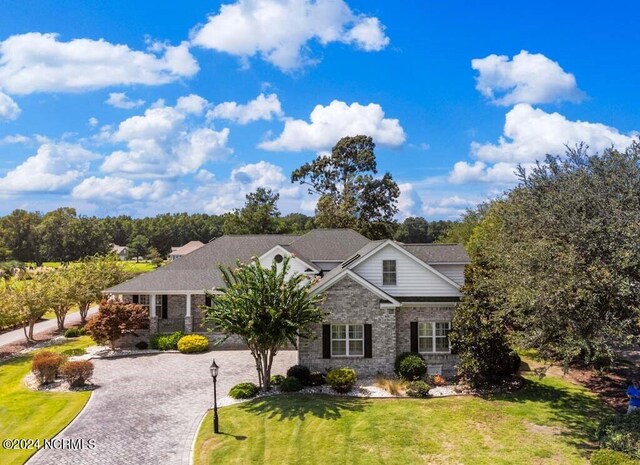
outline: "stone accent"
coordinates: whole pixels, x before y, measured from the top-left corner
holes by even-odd
[[[325,294],[325,300],[321,307],[327,314],[325,324],[333,323],[372,324],[372,358],[356,357],[334,357],[330,359],[322,359],[322,325],[313,325],[314,339],[300,339],[299,344],[299,363],[307,366],[313,371],[327,371],[333,368],[347,366],[356,370],[359,376],[392,375],[395,357],[396,343],[395,333],[396,325],[396,318],[394,309],[380,309],[380,297],[360,285],[349,277],[345,277],[329,289]]]
[[[137,343],[143,341],[149,343],[150,337],[150,330],[136,330],[135,335],[131,333],[124,334],[121,338],[116,341],[116,347],[121,348],[129,349],[134,348]]]
[[[149,330],[151,334],[155,334],[158,333],[158,318],[156,317],[150,317],[149,320]]]
[[[407,307],[402,307],[397,310],[396,325],[395,331],[397,336],[396,350],[397,354],[410,351],[411,347],[410,342],[410,323],[414,321],[452,321],[455,309],[455,305],[443,305],[436,307],[425,306]],[[444,376],[455,376],[456,372],[457,356],[450,354],[422,354],[428,365],[442,365],[442,372]]]

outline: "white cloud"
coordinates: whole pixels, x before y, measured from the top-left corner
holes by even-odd
[[[79,199],[88,200],[99,203],[106,202],[110,203],[114,200],[122,201],[159,200],[167,193],[167,185],[163,182],[159,180],[135,184],[132,180],[120,177],[107,176],[100,178],[93,176],[85,179],[72,189],[72,197]]]
[[[262,93],[253,100],[245,104],[239,104],[235,102],[224,102],[217,105],[207,113],[207,119],[224,119],[233,121],[240,124],[246,124],[254,121],[263,120],[271,120],[275,117],[282,117],[283,113],[280,102],[276,94],[270,94],[266,96]]]
[[[414,216],[422,210],[422,200],[411,183],[399,183],[398,186],[400,190],[400,194],[397,205],[399,212],[399,217],[402,219],[407,217]]]
[[[188,43],[184,42],[177,46],[172,46],[155,43],[149,52],[131,50],[128,46],[113,44],[104,40],[76,39],[66,42],[60,41],[57,34],[33,32],[11,36],[0,43],[0,88],[11,94],[28,94],[36,92],[77,92],[117,85],[129,85],[134,84],[157,85],[172,82],[183,77],[193,76],[199,69],[198,64],[190,53]]]
[[[110,138],[115,142],[125,143],[128,150],[118,150],[107,156],[101,168],[103,172],[125,174],[141,177],[166,176],[170,177],[183,175],[196,172],[206,162],[226,158],[231,151],[226,147],[229,133],[227,128],[217,131],[203,125],[202,121],[193,122],[193,119],[202,115],[207,100],[195,95],[179,98],[175,107],[164,106],[164,102],[157,102],[142,115],[133,116],[121,122]]]
[[[481,160],[492,162],[530,162],[543,159],[546,154],[563,154],[565,150],[564,144],[573,145],[580,142],[585,142],[594,151],[600,152],[613,145],[619,149],[624,149],[631,144],[634,133],[628,135],[622,134],[615,128],[599,123],[594,123],[583,121],[572,121],[558,113],[548,113],[540,109],[534,108],[527,104],[518,104],[508,112],[505,119],[504,134],[496,144],[473,142],[471,152]]]
[[[21,114],[21,110],[17,103],[9,96],[1,91],[0,92],[0,120],[15,120]]]
[[[0,140],[0,144],[20,144],[25,143],[30,141],[30,139],[26,136],[19,134],[15,134],[13,135],[9,135],[5,136],[1,139]]]
[[[386,47],[390,41],[384,32],[384,27],[377,18],[355,14],[343,0],[240,0],[232,4],[222,5],[218,14],[209,16],[206,24],[194,30],[192,36],[192,42],[196,45],[241,57],[245,60],[256,55],[284,71],[290,71],[315,62],[310,56],[310,42],[316,42],[323,46],[333,42],[340,42],[353,45],[365,51],[378,51]]]
[[[481,59],[473,59],[471,63],[473,69],[479,72],[476,88],[496,105],[510,106],[519,103],[542,104],[562,101],[579,102],[584,98],[584,93],[578,89],[576,80],[573,74],[565,72],[558,63],[541,54],[531,54],[524,50],[510,60],[508,56],[493,54]]]
[[[448,177],[449,182],[455,184],[461,184],[475,182],[480,182],[506,184],[512,183],[516,181],[516,175],[517,163],[500,162],[492,165],[488,165],[482,161],[478,161],[471,163],[464,161],[458,161],[454,166]]]
[[[371,103],[367,105],[356,103],[349,105],[342,101],[334,100],[327,106],[317,105],[311,113],[309,123],[303,120],[287,119],[282,133],[275,139],[261,143],[258,147],[272,151],[294,151],[311,150],[318,151],[330,149],[340,138],[347,136],[353,136],[362,134],[371,136],[377,144],[395,147],[402,145],[406,137],[398,119],[385,118],[385,113],[379,104]]]
[[[4,177],[0,178],[0,192],[9,193],[42,192],[58,192],[63,191],[87,173],[90,162],[98,156],[76,144],[62,143],[45,143],[39,147],[36,154],[30,157],[21,164],[7,173]]]
[[[98,119],[94,117],[90,117],[88,120],[88,123],[90,127],[94,128],[99,124],[99,120]]]
[[[125,92],[114,92],[109,94],[109,98],[104,102],[110,105],[122,109],[130,109],[138,107],[143,105],[146,101],[139,99],[135,100],[131,99],[127,96]]]

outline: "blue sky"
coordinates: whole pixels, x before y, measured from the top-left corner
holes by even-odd
[[[465,209],[514,185],[513,168],[519,163],[527,166],[548,153],[562,153],[564,143],[587,142],[594,151],[629,145],[639,128],[639,36],[630,2],[551,2],[409,1],[404,2],[339,0],[244,0],[233,2],[64,1],[5,1],[0,19],[0,215],[17,208],[46,211],[59,206],[75,206],[81,214],[141,216],[169,211],[221,213],[242,205],[246,193],[262,185],[281,192],[281,211],[313,213],[314,201],[302,187],[289,184],[290,171],[329,149],[341,136],[367,132],[375,138],[380,171],[390,171],[401,186],[400,216],[419,215],[432,219],[457,217]]]

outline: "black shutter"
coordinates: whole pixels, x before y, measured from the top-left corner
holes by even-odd
[[[418,353],[418,322],[411,322],[410,325],[410,351],[413,352]]]
[[[211,305],[211,297],[207,295],[205,297],[205,305],[206,307],[210,307]]]
[[[372,324],[364,324],[364,358],[372,358]]]
[[[132,301],[134,304],[138,304],[139,302],[139,295],[132,295]]]
[[[323,359],[331,359],[331,325],[325,323],[322,327],[322,353]]]
[[[168,317],[168,296],[166,295],[162,295],[162,299],[161,318],[163,319],[167,319]]]

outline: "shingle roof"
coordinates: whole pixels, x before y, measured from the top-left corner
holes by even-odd
[[[169,255],[185,255],[190,253],[204,246],[203,242],[197,241],[191,241],[186,244],[180,247],[175,247],[177,248],[172,247],[171,254]]]
[[[459,244],[405,244],[399,243],[403,248],[423,261],[429,264],[450,263],[469,263],[470,259],[463,246]]]
[[[315,261],[343,261],[352,255],[370,241],[365,237],[355,231],[348,229],[316,229],[300,237],[290,245],[302,253],[308,260]]]

